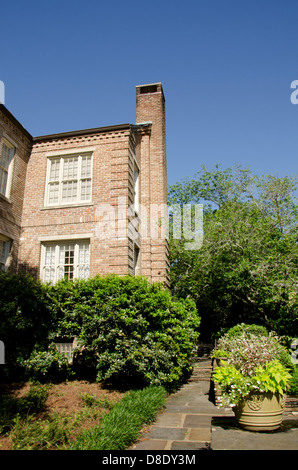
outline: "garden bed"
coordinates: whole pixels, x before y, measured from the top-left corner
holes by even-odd
[[[107,413],[112,406],[123,398],[124,392],[113,389],[104,388],[101,384],[84,381],[79,381],[75,380],[51,385],[48,392],[48,396],[44,408],[33,416],[35,420],[46,421],[49,416],[58,416],[62,419],[67,418],[68,422],[76,420],[74,437],[82,431],[97,424],[105,413]],[[19,384],[18,383],[10,384],[0,384],[0,392],[1,396],[5,395],[17,399],[27,395],[30,389],[30,384],[27,382]],[[0,435],[0,450],[12,450],[12,442],[10,434]]]

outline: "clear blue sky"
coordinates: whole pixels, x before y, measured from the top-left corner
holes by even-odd
[[[216,162],[226,167],[236,164],[251,168],[254,173],[276,174],[280,176],[297,174],[298,138],[298,106],[291,103],[291,82],[298,79],[298,0],[190,0],[112,1],[77,0],[0,2],[0,78],[5,84],[5,105],[33,136],[79,129],[135,122],[135,85],[162,81],[166,99],[168,178],[169,184],[194,175],[203,164],[212,167]]]

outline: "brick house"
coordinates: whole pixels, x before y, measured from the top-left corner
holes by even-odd
[[[162,222],[167,219],[167,183],[165,117],[165,103],[162,84],[155,84],[136,86],[136,124],[125,124],[33,137],[25,130],[4,106],[0,105],[0,241],[2,269],[22,270],[31,273],[45,282],[54,282],[62,278],[86,278],[97,274],[144,275],[152,282],[162,282],[168,285],[168,248],[166,224]]]

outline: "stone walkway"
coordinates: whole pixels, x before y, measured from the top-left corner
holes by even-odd
[[[156,421],[143,432],[138,442],[130,450],[155,450],[168,451],[215,450],[298,450],[298,409],[291,410],[284,413],[281,431],[266,433],[254,433],[237,428],[232,410],[228,408],[220,409],[216,407],[210,397],[211,360],[207,357],[196,359],[192,376],[188,383],[175,393],[169,396],[164,409],[157,417]]]

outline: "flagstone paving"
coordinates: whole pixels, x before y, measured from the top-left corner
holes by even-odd
[[[212,400],[210,387],[212,369],[210,357],[196,358],[191,379],[175,393],[170,395],[163,410],[157,417],[154,423],[143,432],[138,441],[130,450],[157,450],[168,451],[182,450],[186,451],[201,450],[298,450],[298,410],[294,409],[284,413],[282,430],[269,433],[255,433],[239,429],[236,424],[233,411],[228,408],[217,408]]]

